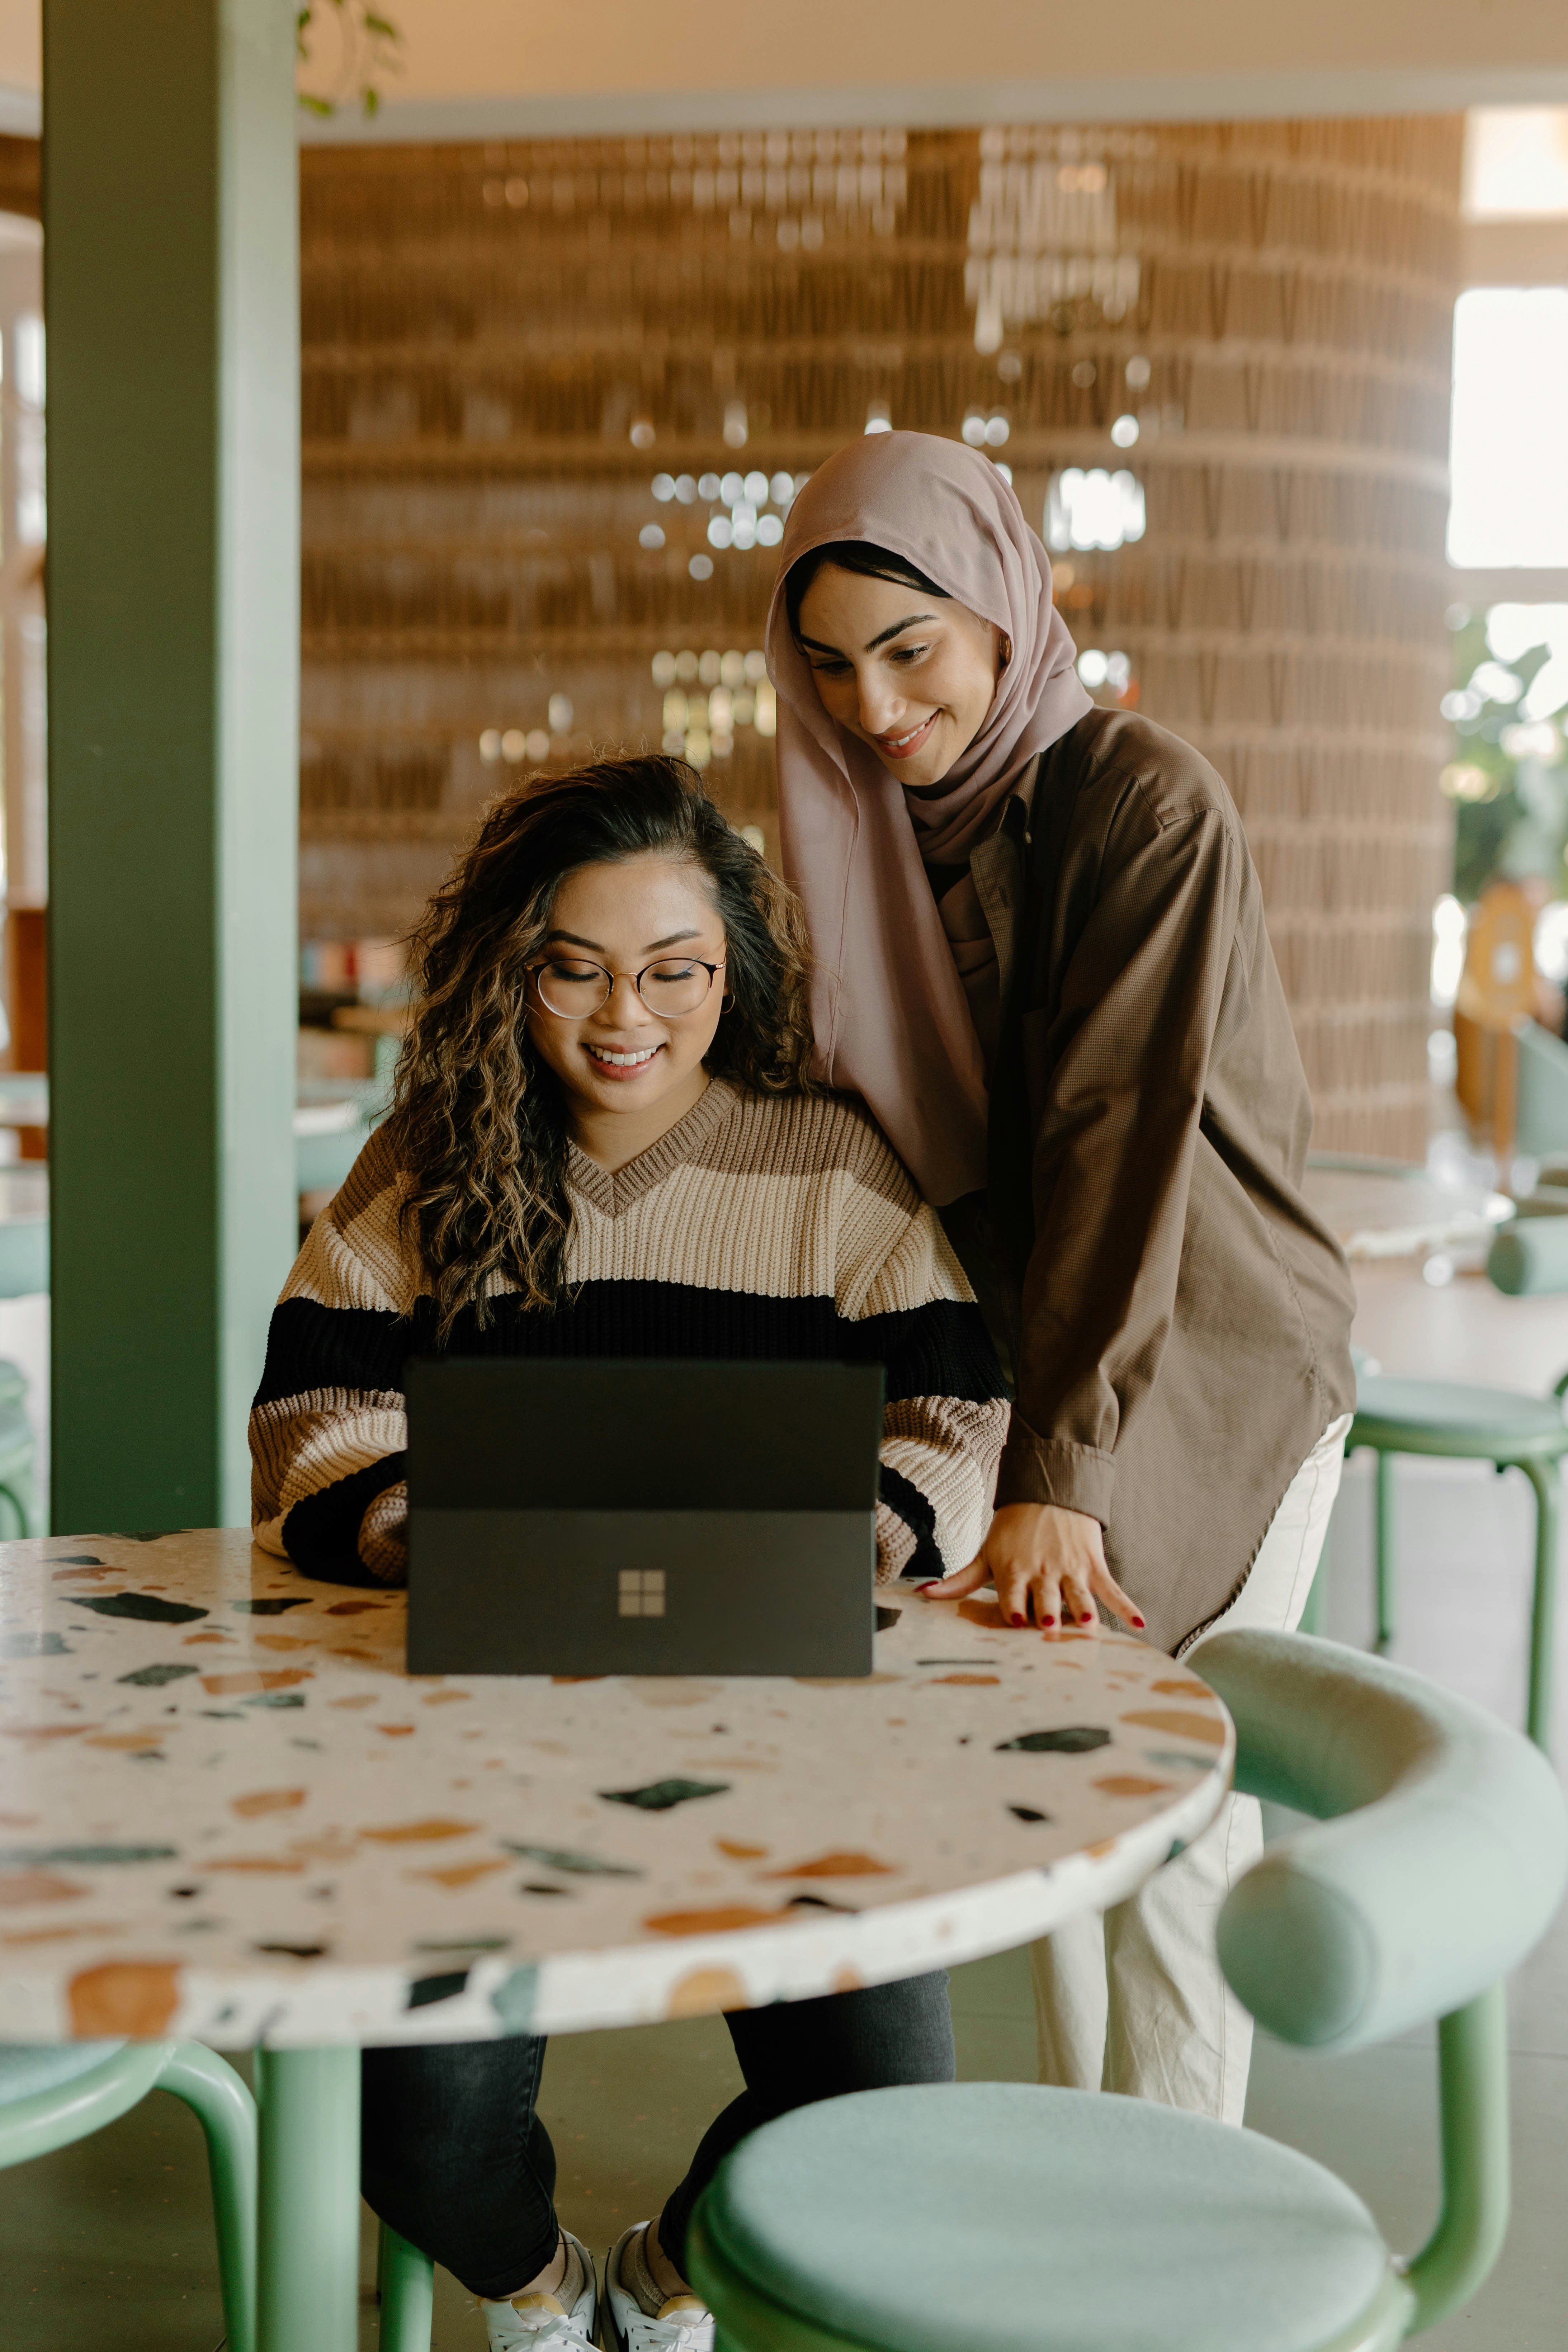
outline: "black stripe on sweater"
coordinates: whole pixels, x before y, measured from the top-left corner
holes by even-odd
[[[881,1362],[886,1370],[888,1402],[934,1394],[984,1402],[1004,1395],[999,1368],[979,1309],[973,1304],[942,1300],[854,1322],[840,1318],[831,1297],[783,1299],[659,1282],[616,1281],[584,1285],[570,1304],[552,1314],[524,1310],[510,1297],[494,1301],[490,1323],[481,1330],[471,1308],[463,1310],[445,1353],[470,1357],[598,1358],[679,1358],[732,1360]],[[274,1310],[257,1406],[324,1388],[401,1391],[405,1358],[436,1352],[434,1303],[421,1298],[409,1318],[367,1309],[327,1308],[309,1300],[292,1299]]]
[[[935,1539],[935,1512],[930,1499],[898,1470],[883,1463],[879,1471],[879,1499],[902,1520],[915,1537],[915,1551],[900,1572],[904,1579],[941,1579],[946,1570]]]

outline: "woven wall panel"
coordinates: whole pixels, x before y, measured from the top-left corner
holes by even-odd
[[[897,425],[956,435],[967,412],[1006,422],[1004,458],[1036,523],[1063,467],[1129,472],[1143,499],[1144,533],[1113,549],[1058,553],[1058,595],[1080,646],[1126,656],[1130,699],[1200,746],[1232,782],[1253,845],[1326,1147],[1418,1153],[1424,1141],[1428,916],[1447,857],[1436,703],[1447,682],[1443,527],[1460,124],[1438,118],[1242,125],[805,134],[308,151],[303,159],[306,486],[302,923],[307,937],[384,936],[406,927],[488,796],[512,776],[660,740],[670,716],[652,656],[756,651],[775,560],[767,547],[709,549],[714,499],[656,502],[653,475],[805,474],[880,411]],[[776,840],[771,741],[742,722],[707,771],[734,818]],[[1137,442],[1119,446],[1110,428],[1131,415]]]

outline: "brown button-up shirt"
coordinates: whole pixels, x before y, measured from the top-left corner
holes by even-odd
[[[1145,1609],[1153,1638],[1172,1650],[1208,1624],[1238,1592],[1284,1490],[1328,1424],[1354,1405],[1349,1337],[1354,1298],[1343,1255],[1301,1199],[1310,1103],[1238,814],[1219,777],[1192,748],[1134,714],[1095,709],[1047,752],[970,866],[995,943],[1004,1019],[991,1095],[989,1205],[1013,1348],[1016,1401],[997,1500],[1055,1502],[1101,1520],[1112,1571]]]

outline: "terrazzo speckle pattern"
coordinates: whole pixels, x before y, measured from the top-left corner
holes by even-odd
[[[308,1582],[235,1530],[66,1538],[0,1545],[0,2042],[124,2033],[198,2038],[216,2047],[464,2039],[649,2021],[879,1981],[1012,1946],[1122,1897],[1211,1820],[1228,1782],[1234,1743],[1224,1708],[1195,1675],[1131,1638],[1025,1635],[1003,1628],[989,1601],[936,1611],[910,1592],[887,1594],[869,1680],[410,1677],[403,1671],[404,1598]]]

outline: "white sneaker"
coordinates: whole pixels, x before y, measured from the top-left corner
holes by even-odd
[[[570,2252],[576,2256],[584,2283],[570,2308],[553,2294],[534,2293],[510,2302],[479,2302],[489,2333],[489,2352],[594,2352],[598,2300],[594,2262],[586,2247],[569,2231],[561,2232]]]
[[[626,2230],[610,2251],[606,2260],[605,2284],[610,2352],[713,2352],[715,2331],[713,2314],[689,2290],[665,2302],[655,2315],[648,2315],[623,2275],[623,2259],[637,2247],[648,2225],[647,2221]]]

